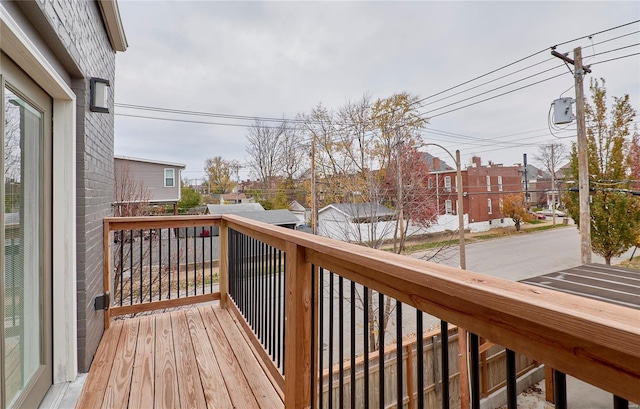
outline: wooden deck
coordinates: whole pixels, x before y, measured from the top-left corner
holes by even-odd
[[[104,334],[87,377],[77,408],[278,408],[284,408],[282,397],[263,369],[234,316],[217,304],[209,306],[194,308],[115,322]]]

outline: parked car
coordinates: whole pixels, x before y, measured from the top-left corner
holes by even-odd
[[[546,220],[546,216],[542,214],[531,211],[528,212],[528,213],[531,218],[539,220]]]
[[[554,210],[550,209],[544,209],[540,211],[536,213],[538,213],[542,215],[552,217],[554,213]],[[558,210],[556,208],[555,213],[556,217],[566,217],[566,213]]]

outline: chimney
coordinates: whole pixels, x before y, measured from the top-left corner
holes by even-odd
[[[481,158],[478,156],[473,156],[472,158],[472,162],[476,168],[480,168],[481,166]]]
[[[432,171],[439,171],[441,167],[440,160],[439,158],[435,157],[433,157],[432,163],[433,167]]]

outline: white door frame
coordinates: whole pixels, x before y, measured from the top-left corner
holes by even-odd
[[[0,2],[0,43],[2,51],[9,56],[42,88],[53,98],[53,138],[52,142],[53,158],[53,209],[52,213],[53,225],[52,251],[53,323],[53,383],[72,381],[77,377],[77,361],[76,248],[76,156],[75,152],[76,140],[75,120],[76,116],[76,97],[70,87]]]

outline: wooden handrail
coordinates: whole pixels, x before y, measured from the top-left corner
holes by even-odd
[[[293,231],[231,215],[224,215],[229,227],[258,238],[268,237],[272,243],[288,243],[296,248],[304,248],[305,263],[321,266],[348,279],[395,298],[404,303],[467,329],[494,342],[537,360],[631,401],[640,401],[640,315],[637,310],[471,272],[308,234]]]

